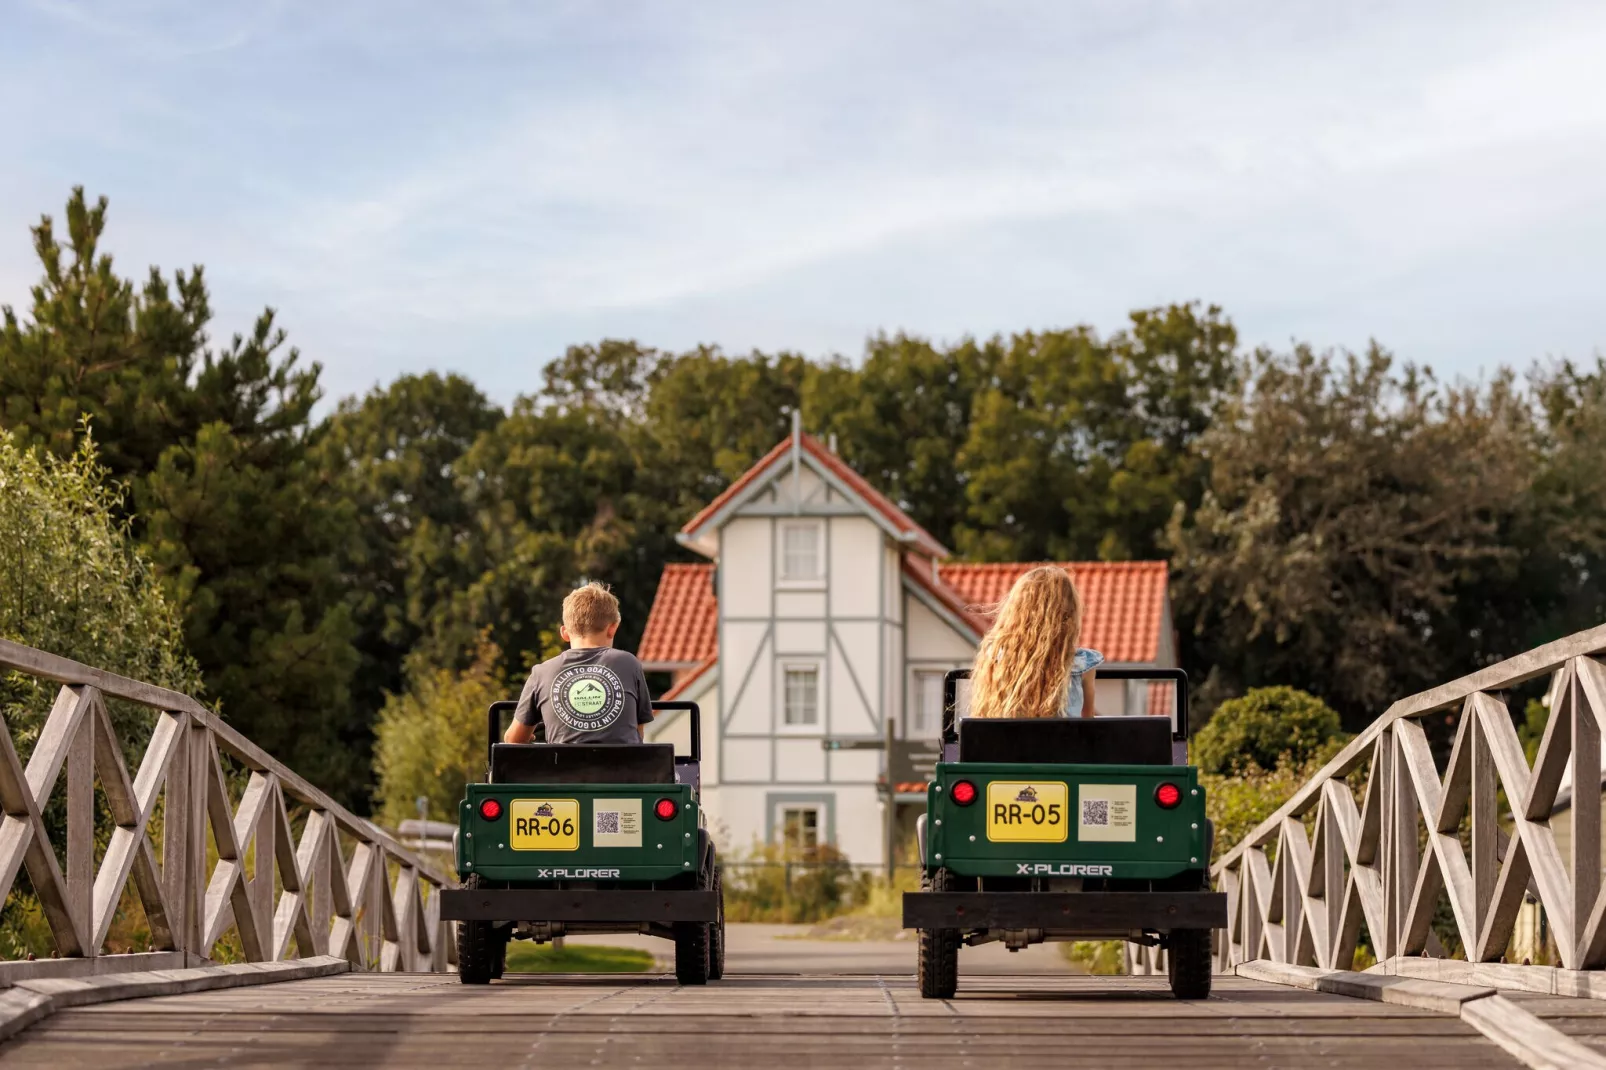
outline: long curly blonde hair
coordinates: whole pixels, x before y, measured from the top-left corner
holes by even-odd
[[[978,647],[972,673],[970,717],[1051,718],[1064,714],[1068,680],[1082,626],[1082,599],[1069,572],[1059,566],[1040,566],[1020,575],[998,608],[995,622]]]

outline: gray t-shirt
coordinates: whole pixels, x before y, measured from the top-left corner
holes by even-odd
[[[531,726],[539,714],[544,724],[547,743],[635,743],[641,741],[636,726],[653,720],[650,695],[643,667],[634,654],[608,647],[568,650],[534,667],[522,691],[515,712],[516,721]]]

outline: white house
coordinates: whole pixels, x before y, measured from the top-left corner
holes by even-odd
[[[740,849],[758,840],[804,848],[829,842],[854,862],[880,863],[889,844],[905,836],[924,807],[925,782],[939,731],[943,673],[969,664],[987,622],[974,607],[998,601],[1030,563],[948,564],[949,551],[816,439],[794,431],[687,524],[678,538],[711,563],[666,565],[638,654],[649,670],[674,673],[671,697],[698,701],[702,717],[704,806],[728,847]],[[1170,667],[1176,664],[1165,562],[1068,563],[1087,604],[1082,645],[1100,649],[1111,664]],[[1099,712],[1122,712],[1144,696],[1112,686],[1097,688]],[[685,714],[673,714],[654,724],[648,738],[686,743]]]

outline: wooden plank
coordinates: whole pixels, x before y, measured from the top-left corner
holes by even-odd
[[[197,701],[181,693],[128,678],[0,638],[0,669],[12,669],[43,679],[71,685],[92,685],[104,694],[163,711],[183,711],[204,726],[217,743],[254,770],[275,773],[287,793],[302,802],[328,812],[336,823],[361,839],[382,844],[391,855],[430,873],[435,880],[450,883],[450,876],[435,869],[429,860],[416,855],[410,848],[369,821],[355,815],[268,754]]]
[[[1543,820],[1549,818],[1574,745],[1573,695],[1574,691],[1573,671],[1570,664],[1558,671],[1557,701],[1548,718],[1533,768],[1530,796],[1523,811],[1530,820]]]
[[[0,821],[0,890],[9,895],[19,868],[26,865],[30,881],[43,909],[58,952],[69,955],[82,955],[89,942],[85,936],[85,929],[74,916],[70,908],[65,879],[54,851],[48,840],[39,805],[28,782],[8,730],[0,733],[0,802],[6,813]]]
[[[1606,665],[1593,658],[1582,658],[1573,663],[1575,690],[1574,695],[1575,709],[1584,706],[1598,729],[1606,718]],[[1582,969],[1590,969],[1606,965],[1606,888],[1597,888],[1594,900],[1586,913],[1578,916],[1585,921],[1580,927],[1579,954],[1576,965]],[[1591,796],[1598,808],[1599,796]]]
[[[1439,814],[1439,820],[1428,829],[1427,841],[1436,861],[1438,885],[1429,894],[1422,882],[1428,867],[1424,862],[1413,898],[1414,907],[1408,927],[1425,942],[1427,929],[1419,927],[1424,920],[1413,913],[1417,908],[1431,912],[1433,899],[1441,886],[1446,891],[1460,934],[1477,932],[1477,909],[1472,877],[1453,824],[1449,830],[1442,829],[1446,810],[1425,732],[1415,722],[1401,721],[1396,727],[1401,757],[1415,786],[1423,815]],[[1457,746],[1464,754],[1462,777],[1466,787],[1470,788],[1471,742],[1463,747],[1460,741],[1469,734],[1463,730],[1458,736]],[[1453,781],[1457,775],[1457,759],[1452,756],[1448,776]],[[1421,950],[1421,946],[1412,946],[1403,951]],[[1463,727],[1473,719],[1464,719]]]
[[[1571,883],[1548,823],[1533,822],[1523,816],[1531,788],[1531,775],[1506,707],[1489,696],[1479,694],[1472,699],[1478,713],[1482,737],[1488,741],[1490,753],[1514,811],[1514,825],[1524,844],[1533,879],[1537,884],[1565,966],[1572,967],[1576,964],[1577,947],[1571,896]]]
[[[1236,863],[1247,845],[1264,841],[1287,815],[1304,813],[1313,805],[1322,783],[1353,768],[1387,727],[1400,718],[1414,717],[1463,702],[1473,695],[1488,690],[1509,689],[1520,683],[1551,672],[1575,657],[1606,652],[1606,624],[1555,641],[1393,704],[1354,739],[1286,803],[1254,829],[1244,841],[1217,860],[1216,868]]]
[[[1588,685],[1591,692],[1597,689],[1596,672],[1601,672],[1601,666],[1592,659],[1580,658],[1571,663],[1566,682],[1566,710],[1552,712],[1551,721],[1568,720],[1572,723],[1573,767],[1577,771],[1572,809],[1571,877],[1572,898],[1569,904],[1571,917],[1579,921],[1574,930],[1578,944],[1570,964],[1580,968],[1591,944],[1586,926],[1601,888],[1601,793],[1597,788],[1597,776],[1582,771],[1601,769],[1601,715],[1606,712],[1606,705],[1596,706],[1589,693],[1580,693]],[[1549,825],[1549,808],[1538,817]],[[1537,796],[1541,791],[1536,774],[1534,791]],[[1580,676],[1588,678],[1589,685],[1581,684]]]
[[[1491,1040],[1528,1066],[1537,1070],[1606,1070],[1606,1057],[1562,1033],[1502,996],[1496,995],[1466,1004],[1461,1009],[1461,1018],[1472,1024]]]
[[[67,799],[66,901],[86,955],[96,955],[99,946],[89,945],[87,931],[92,914],[95,867],[94,762],[94,734],[97,726],[95,718],[87,716],[87,695],[82,696],[63,686],[61,695],[70,697],[75,707],[80,707],[65,750],[67,773]],[[58,695],[58,709],[62,699]]]

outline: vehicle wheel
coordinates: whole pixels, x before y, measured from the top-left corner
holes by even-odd
[[[704,985],[710,978],[710,934],[711,926],[707,923],[689,923],[681,922],[673,925],[675,948],[675,970],[677,982],[682,985]]]
[[[722,882],[722,868],[716,864],[714,868],[712,886],[717,902],[717,919],[710,931],[709,951],[710,961],[708,974],[709,980],[721,980],[724,973],[726,942],[724,906]]]
[[[511,939],[511,930],[505,930],[496,932],[495,941],[495,958],[490,975],[493,980],[502,978],[504,974],[507,950]]]
[[[924,998],[948,999],[955,995],[957,988],[957,961],[961,933],[955,929],[923,930],[918,931],[917,973],[920,992]],[[944,867],[925,873],[922,879],[922,890],[930,893],[954,890],[954,876]]]
[[[457,946],[459,983],[480,985],[487,984],[495,976],[500,976],[500,936],[493,922],[475,921],[457,922]],[[479,877],[475,875],[462,882],[465,888],[479,888]]]
[[[1168,974],[1171,990],[1176,998],[1188,1000],[1208,999],[1212,982],[1212,963],[1211,930],[1205,929],[1172,930],[1167,951]]]

